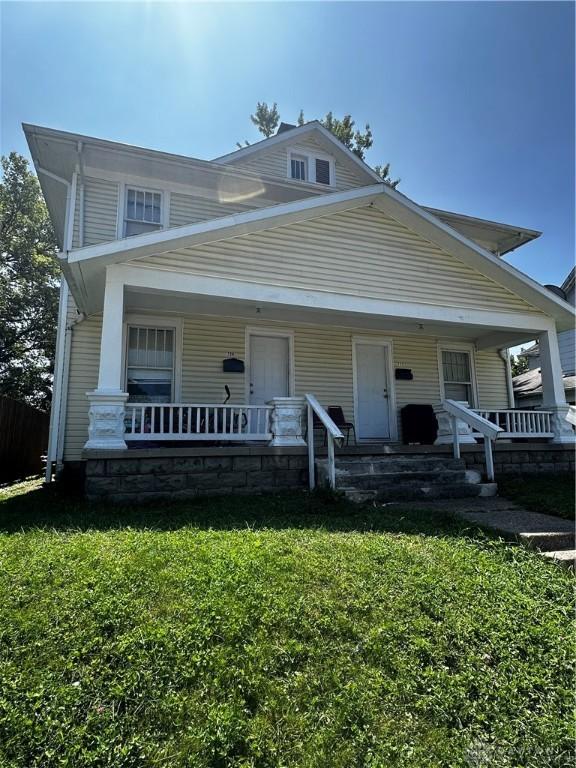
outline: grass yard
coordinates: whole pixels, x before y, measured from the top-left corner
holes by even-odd
[[[498,486],[500,495],[512,500],[528,509],[568,519],[574,519],[576,510],[575,491],[575,479],[573,473],[557,473],[552,474],[512,476],[500,475],[498,479]]]
[[[278,497],[224,498],[138,510],[91,507],[28,483],[0,493],[0,765],[4,768],[106,767],[275,768],[512,767],[542,768],[574,765],[570,716],[573,704],[572,580],[570,574],[526,550],[497,541],[437,514],[395,512],[386,508],[356,507],[333,497],[292,494]]]

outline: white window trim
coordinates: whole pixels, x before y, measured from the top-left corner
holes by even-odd
[[[305,183],[314,185],[315,187],[326,188],[332,188],[336,186],[336,178],[335,161],[334,157],[320,151],[317,152],[306,148],[299,148],[294,146],[287,149],[287,176],[290,181],[296,183]],[[304,181],[297,179],[293,179],[291,173],[291,162],[293,158],[302,157],[307,159],[307,166],[308,178]],[[324,184],[316,181],[315,159],[327,160],[330,165],[330,184]],[[310,178],[313,172],[314,178]]]
[[[126,220],[127,190],[132,189],[139,191],[155,193],[161,195],[160,206],[160,221],[156,231],[168,228],[170,203],[170,192],[164,188],[142,186],[141,181],[138,184],[127,179],[125,183],[120,184],[118,199],[117,224],[117,239],[125,239],[126,237],[124,233]],[[141,222],[138,220],[129,220],[145,224],[155,224],[152,222]]]
[[[352,343],[353,387],[354,411],[354,423],[359,442],[368,438],[362,438],[359,429],[359,424],[358,415],[359,411],[358,396],[358,376],[356,352],[357,345],[362,344],[371,344],[387,347],[387,353],[386,370],[388,382],[388,403],[390,435],[385,442],[394,442],[398,440],[398,423],[395,380],[393,358],[394,353],[393,340],[391,337],[372,336],[352,336]]]
[[[245,331],[245,404],[250,404],[251,362],[251,336],[265,336],[287,338],[289,350],[288,396],[292,398],[295,394],[295,372],[294,349],[294,331],[291,329],[283,329],[254,326],[246,326]]]
[[[437,347],[437,351],[440,391],[442,401],[446,399],[445,392],[445,386],[442,355],[443,351],[464,352],[469,354],[471,378],[471,389],[473,402],[469,404],[471,408],[477,408],[479,402],[476,371],[475,348],[473,344],[459,342],[440,342]]]
[[[123,355],[122,366],[124,391],[127,392],[127,356],[128,330],[129,326],[141,326],[166,329],[174,330],[174,370],[171,402],[180,404],[182,395],[182,357],[183,335],[183,319],[178,317],[151,315],[128,314],[124,316],[123,329]]]

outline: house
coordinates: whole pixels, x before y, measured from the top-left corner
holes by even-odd
[[[518,407],[533,407],[542,405],[542,383],[539,345],[537,342],[521,352],[518,356],[527,358],[528,371],[513,378],[515,400]],[[560,359],[563,375],[563,384],[567,402],[573,406],[576,402],[576,338],[575,329],[571,328],[558,334],[558,339]],[[573,307],[576,306],[576,296],[575,279],[576,267],[572,269],[558,290],[557,286],[548,286],[553,289]]]
[[[557,333],[573,327],[573,312],[567,303],[503,260],[505,254],[539,236],[536,231],[421,206],[390,187],[318,122],[312,121],[208,162],[28,124],[23,127],[61,248],[62,280],[48,474],[65,466],[86,469],[88,494],[118,498],[153,498],[232,488],[245,490],[314,483],[315,467],[331,480],[354,472],[343,463],[377,458],[377,469],[410,451],[424,462],[418,467],[429,474],[449,467],[447,455],[462,442],[470,467],[479,463],[477,444],[525,439],[560,447],[575,438],[567,423]],[[544,409],[525,420],[510,416],[514,403],[506,348],[538,337],[540,343]],[[402,415],[407,406],[423,406],[418,418],[425,420],[434,407],[436,445],[403,446]],[[325,408],[338,405],[345,420],[354,424],[357,444],[333,449],[342,432]]]

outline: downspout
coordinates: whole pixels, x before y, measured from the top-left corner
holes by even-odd
[[[78,160],[77,169],[80,181],[79,192],[79,240],[78,247],[84,247],[84,223],[85,204],[84,200],[85,190],[85,180],[82,154],[83,146],[82,141],[78,141],[77,146]]]
[[[508,399],[508,407],[513,409],[515,406],[515,402],[511,368],[510,353],[508,348],[499,349],[499,354],[503,361],[504,361],[505,367],[506,382]]]

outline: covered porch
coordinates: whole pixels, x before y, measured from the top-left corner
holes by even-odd
[[[97,387],[89,393],[89,438],[84,447],[85,459],[94,451],[118,451],[147,446],[160,450],[171,447],[246,445],[301,447],[327,442],[344,434],[325,409],[338,406],[346,423],[353,425],[351,443],[368,451],[375,445],[398,446],[407,440],[402,428],[401,410],[408,404],[433,407],[439,429],[432,440],[413,441],[452,445],[456,422],[459,442],[474,443],[484,437],[476,424],[454,419],[444,407],[447,399],[466,403],[466,409],[498,427],[498,440],[574,441],[574,432],[568,422],[554,321],[540,314],[442,307],[436,305],[389,301],[215,278],[141,267],[134,261],[128,265],[108,265],[102,290],[103,310]],[[544,391],[543,408],[530,411],[514,410],[509,370],[503,349],[536,338],[540,340]]]

